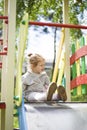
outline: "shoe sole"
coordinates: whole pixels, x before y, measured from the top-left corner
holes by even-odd
[[[65,101],[67,100],[67,97],[65,88],[63,86],[59,86],[58,88],[57,86],[58,95],[60,98],[60,100]]]
[[[53,93],[56,91],[57,87],[56,83],[52,83],[49,88],[47,97],[47,101],[51,101],[52,99]]]

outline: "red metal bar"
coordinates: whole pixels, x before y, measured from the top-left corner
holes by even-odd
[[[8,19],[8,16],[0,16],[0,19],[6,19],[4,20]]]
[[[41,22],[36,22],[30,21],[29,24],[32,25],[45,26],[51,26],[58,27],[71,28],[83,29],[87,29],[87,26],[80,25],[66,24],[55,23]]]
[[[0,109],[5,109],[6,107],[6,106],[5,102],[0,102]]]
[[[0,52],[0,55],[7,55],[7,54],[6,50],[5,52]]]

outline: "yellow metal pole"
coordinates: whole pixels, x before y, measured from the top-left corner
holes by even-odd
[[[77,76],[80,76],[80,60],[79,58],[76,62],[76,67],[77,69],[76,68],[77,72]],[[78,86],[77,87],[77,95],[81,95],[81,85],[80,85]],[[80,48],[79,43],[79,41],[77,39],[76,46],[76,50],[78,50]]]
[[[56,60],[56,65],[55,63],[53,75],[52,82],[56,82],[58,71],[59,64],[60,60],[63,47],[64,40],[64,36],[65,32],[64,34],[64,28],[62,28],[61,37],[60,42],[58,48],[58,52]]]
[[[61,64],[60,65],[61,67],[59,69],[59,73],[57,82],[57,86],[61,85],[62,84],[62,80],[65,68],[65,54],[62,50],[62,57],[60,62]]]

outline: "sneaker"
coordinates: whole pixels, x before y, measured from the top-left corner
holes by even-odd
[[[52,97],[54,93],[57,88],[57,84],[54,82],[52,83],[51,83],[49,88],[48,91],[47,97],[47,101],[51,101],[52,99]]]
[[[67,99],[67,97],[65,88],[61,85],[60,84],[57,88],[58,94],[58,99],[64,101],[68,100]]]

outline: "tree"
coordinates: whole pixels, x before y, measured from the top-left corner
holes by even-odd
[[[29,20],[40,21],[41,16],[42,17],[46,20],[49,21],[62,23],[63,21],[62,12],[63,14],[62,9],[62,0],[32,0],[34,1],[28,0],[17,0],[17,24],[19,24],[25,10],[26,11],[29,13]],[[87,1],[85,0],[81,1],[83,0],[77,0],[75,3],[74,0],[69,0],[69,16],[70,16],[69,18],[70,24],[80,24],[81,22],[80,20],[79,22],[78,16],[81,20],[82,19],[84,15],[84,11],[87,7]],[[80,29],[71,29],[70,31],[71,33],[71,37],[74,39],[81,37],[82,33]]]
[[[84,11],[86,10],[87,6],[87,1],[85,0],[77,0],[75,3],[71,0],[70,0],[69,9],[70,7],[69,12],[69,17],[70,15],[69,20],[71,24],[82,24],[83,23],[82,20],[84,16]],[[72,39],[76,39],[81,37],[82,36],[82,32],[81,29],[71,29],[71,33]]]

